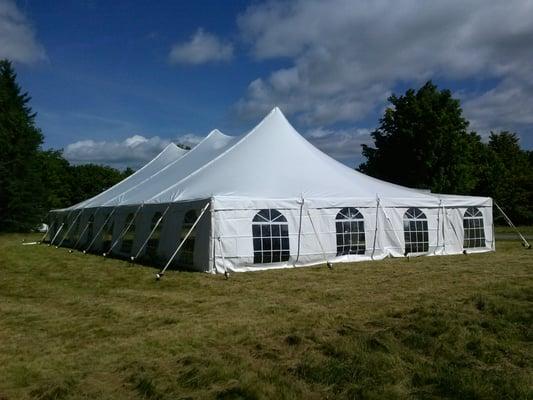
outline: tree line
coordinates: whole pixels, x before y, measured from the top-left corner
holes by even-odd
[[[44,136],[35,123],[35,115],[29,105],[31,98],[17,83],[15,72],[11,63],[6,60],[0,60],[0,231],[26,231],[35,227],[45,216],[50,209],[61,208],[69,206],[91,197],[120,181],[133,172],[130,168],[120,171],[110,167],[90,164],[84,165],[70,165],[59,150],[42,150]]]
[[[492,197],[508,214],[516,224],[533,224],[533,152],[521,149],[518,134],[505,131],[491,133],[488,142],[483,142],[479,134],[469,130],[469,122],[464,118],[459,99],[453,98],[449,90],[441,90],[430,81],[417,90],[409,89],[402,95],[393,95],[388,99],[390,104],[379,121],[379,125],[371,134],[373,146],[363,145],[362,153],[365,161],[357,168],[362,172],[380,179],[414,188],[428,189],[436,193],[479,195]],[[120,181],[133,172],[130,168],[122,172],[110,167],[90,164],[84,165],[70,165],[59,150],[42,150],[44,136],[35,123],[35,115],[29,105],[31,98],[17,83],[15,71],[9,61],[0,59],[0,231],[22,231],[34,228],[51,209],[64,208],[90,198]]]

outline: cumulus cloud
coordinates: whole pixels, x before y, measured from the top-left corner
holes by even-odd
[[[172,140],[158,137],[160,136],[147,137],[140,135],[134,135],[121,141],[107,141],[83,140],[72,143],[66,146],[63,154],[65,158],[74,164],[83,164],[92,163],[106,165],[121,169],[127,167],[138,169],[154,158],[161,151],[172,142],[178,145],[185,145],[192,148],[198,144],[204,137],[193,134],[184,134],[176,137]]]
[[[187,42],[175,44],[170,51],[169,58],[171,63],[180,64],[188,64],[195,65],[213,62],[222,62],[231,60],[233,56],[233,45],[220,39],[214,35],[200,28],[196,32]]]
[[[170,140],[164,139],[157,136],[149,138],[139,135],[135,135],[122,141],[105,141],[83,140],[68,145],[64,150],[64,155],[66,159],[75,164],[79,164],[92,163],[108,165],[118,168],[123,168],[127,166],[137,169],[152,159],[170,143]]]
[[[467,1],[455,0],[440,1],[390,0],[367,1],[337,0],[326,2],[315,0],[298,0],[294,2],[276,1],[252,5],[237,20],[243,40],[249,44],[252,56],[258,60],[282,59],[286,61],[286,66],[265,76],[260,76],[249,84],[247,91],[237,104],[237,109],[242,117],[256,118],[278,104],[287,112],[296,115],[302,123],[312,125],[358,122],[384,106],[387,97],[396,85],[418,85],[431,78],[451,81],[495,81],[495,85],[485,92],[465,95],[465,114],[479,124],[505,126],[531,122],[533,89],[533,56],[531,50],[533,39],[533,2],[526,0],[512,0],[505,2],[478,0]]]
[[[10,0],[0,0],[0,58],[6,58],[16,62],[27,63],[31,63],[46,59],[46,53],[43,47],[36,39],[32,27],[23,13],[19,10],[14,2]]]
[[[362,144],[371,144],[370,130],[361,128],[351,129],[342,129],[336,130],[319,127],[306,132],[305,135],[312,144],[332,157],[352,167],[356,167],[362,162],[359,150]]]

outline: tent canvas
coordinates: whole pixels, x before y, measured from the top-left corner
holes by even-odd
[[[143,245],[152,231],[155,216],[165,214],[157,235],[157,260],[209,272],[244,271],[312,265],[327,262],[345,262],[407,256],[457,254],[464,251],[477,252],[494,250],[492,199],[483,197],[434,194],[408,188],[375,179],[347,167],[318,150],[295,130],[279,109],[275,107],[254,129],[239,137],[229,137],[215,130],[192,150],[155,170],[132,185],[127,185],[89,201],[55,213],[59,218],[74,209],[79,213],[82,227],[94,216],[93,226],[108,229],[112,220],[114,230],[108,233],[114,241],[121,242],[124,230],[135,216],[133,244],[122,251],[119,243],[112,253],[125,257],[144,252]],[[171,260],[175,250],[207,203],[208,208],[181,253]],[[102,238],[95,238],[95,249],[102,250]]]

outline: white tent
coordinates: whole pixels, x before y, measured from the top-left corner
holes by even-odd
[[[229,137],[215,130],[191,151],[157,167],[146,169],[142,176],[124,182],[94,198],[67,209],[54,212],[57,227],[66,220],[72,231],[67,237],[68,243],[81,242],[95,250],[127,257],[147,256],[153,261],[211,272],[244,271],[312,265],[327,262],[341,262],[423,255],[442,255],[495,250],[491,198],[433,194],[396,185],[366,176],[334,160],[314,147],[291,126],[279,109],[275,108],[259,125],[242,137]],[[190,232],[190,237],[176,250]],[[158,159],[160,155],[140,172]]]

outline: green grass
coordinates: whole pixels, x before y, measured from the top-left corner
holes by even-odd
[[[170,271],[160,282],[154,282],[154,269],[136,266],[120,261],[43,246],[21,246],[22,235],[0,235],[0,400],[32,398],[43,399],[296,399],[353,398],[370,399],[445,398],[468,399],[525,399],[533,397],[533,251],[524,250],[517,242],[498,242],[497,253],[410,259],[395,259],[338,266],[332,270],[322,267],[235,274],[227,281],[220,276]]]
[[[495,229],[495,233],[498,234],[512,234],[516,235],[516,231],[512,228],[508,226],[496,226]],[[532,236],[533,234],[533,226],[518,226],[517,228],[520,232],[523,235],[527,235]]]

